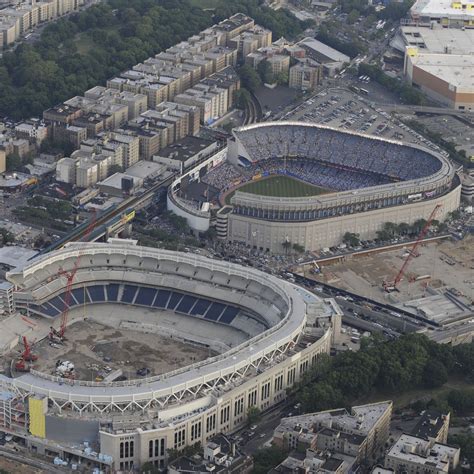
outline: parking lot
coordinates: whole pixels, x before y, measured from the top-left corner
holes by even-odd
[[[435,151],[441,151],[437,146],[396,118],[392,116],[372,101],[371,94],[364,96],[352,90],[344,88],[329,88],[321,91],[292,110],[283,115],[283,119],[322,124],[343,130],[348,130],[380,137],[385,139],[398,140],[418,144],[429,148]],[[369,88],[371,83],[357,83],[357,89]]]

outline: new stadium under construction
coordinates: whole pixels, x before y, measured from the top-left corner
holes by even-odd
[[[38,360],[29,356],[29,371],[17,372],[14,365],[1,376],[0,416],[4,431],[24,438],[30,449],[112,470],[126,470],[150,462],[158,467],[166,465],[169,449],[179,449],[208,439],[219,432],[230,433],[244,426],[251,408],[267,409],[285,399],[286,393],[318,360],[320,354],[327,354],[340,333],[341,312],[334,300],[320,298],[295,285],[253,269],[196,255],[138,246],[134,240],[111,239],[106,243],[70,243],[7,273],[9,291],[4,291],[1,299],[4,311],[46,327],[57,327],[67,305],[69,312],[67,338],[61,342],[34,341],[33,352],[42,352]],[[128,337],[126,360],[119,350],[109,352],[106,361],[111,368],[122,367],[120,382],[108,376],[99,381],[91,378],[88,370],[81,370],[78,352],[91,353],[100,345],[115,343]],[[165,342],[169,347],[176,343],[176,352],[189,351],[194,355],[181,366],[176,358],[158,368],[148,363],[152,351]],[[75,363],[75,370],[66,375],[51,371],[51,363],[60,353]],[[127,372],[126,366],[141,367],[140,376]],[[67,271],[76,273],[73,284],[68,286]],[[83,333],[87,324],[91,327],[88,335]]]
[[[345,131],[318,124],[282,121],[261,123],[234,129],[226,149],[177,180],[169,187],[167,208],[187,219],[192,228],[200,231],[207,230],[214,216],[212,212],[214,205],[218,237],[233,242],[241,242],[260,250],[282,253],[288,242],[313,250],[338,245],[347,231],[359,234],[362,239],[373,239],[385,222],[410,223],[422,218],[427,219],[435,207],[440,205],[437,219],[441,220],[450,212],[458,208],[460,201],[460,181],[455,168],[444,153],[433,151],[418,145]],[[286,182],[272,188],[270,179],[279,176],[295,182],[292,187]],[[201,196],[192,195],[192,187],[198,183],[207,186]],[[248,186],[268,179],[268,186]],[[314,195],[310,196],[311,185],[314,189]]]

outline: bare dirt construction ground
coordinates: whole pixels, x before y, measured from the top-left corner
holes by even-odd
[[[47,471],[42,469],[37,468],[12,460],[6,458],[0,455],[0,470],[5,472],[9,474],[15,474],[19,473],[26,474],[46,474]]]
[[[427,282],[432,288],[454,288],[464,295],[472,298],[474,294],[474,236],[469,236],[461,241],[456,241],[445,240],[440,243],[432,243],[419,247],[419,256],[412,259],[404,277],[399,286],[400,293],[393,293],[389,295],[383,291],[382,284],[384,280],[393,281],[402,265],[408,248],[391,251],[356,259],[349,259],[342,263],[324,267],[322,274],[313,278],[380,301],[386,301],[389,297],[393,302],[394,298],[401,302],[423,296],[424,286]],[[409,280],[428,275],[431,277],[424,280],[410,282]]]
[[[99,380],[115,369],[121,369],[124,376],[129,379],[139,378],[136,371],[145,367],[150,370],[148,376],[157,375],[186,366],[205,359],[215,354],[207,349],[188,344],[155,334],[151,334],[125,329],[118,329],[103,325],[91,320],[74,322],[67,330],[67,341],[62,345],[50,345],[48,339],[34,345],[33,351],[40,357],[34,364],[35,369],[51,374],[55,373],[56,364],[57,360],[73,362],[75,369],[75,378],[85,380]]]

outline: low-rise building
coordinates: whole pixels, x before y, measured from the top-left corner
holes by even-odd
[[[153,157],[153,162],[154,161],[174,170],[179,170],[181,173],[206,156],[210,156],[217,148],[217,143],[197,137],[187,136],[181,140],[172,144],[165,148],[159,151],[159,153]]]
[[[337,465],[331,466],[336,469],[328,472],[349,472],[353,466],[365,461],[370,461],[382,452],[389,435],[391,413],[393,405],[391,401],[376,403],[353,407],[349,412],[344,408],[281,419],[280,425],[274,430],[273,443],[283,449],[306,453],[302,461],[304,466],[309,464],[321,466],[331,458],[339,459]]]
[[[385,459],[385,467],[392,470],[397,473],[403,472],[409,474],[414,474],[422,472],[424,474],[444,474],[452,471],[458,467],[460,456],[460,450],[459,448],[421,438],[416,436],[406,434],[402,434],[398,440],[389,451]]]
[[[305,51],[305,56],[316,61],[321,64],[328,75],[330,76],[334,75],[337,71],[341,70],[344,64],[350,62],[350,57],[323,43],[311,37],[307,37],[296,44],[306,50]]]
[[[198,455],[191,457],[183,456],[168,464],[168,470],[169,474],[177,474],[198,473],[207,474],[211,472],[217,474],[240,474],[251,473],[253,466],[252,458],[240,453],[237,449],[234,443],[222,434],[217,434],[205,443],[203,450],[203,455]]]
[[[412,431],[411,435],[432,441],[442,443],[446,443],[448,438],[449,425],[450,421],[450,413],[442,413],[436,410],[432,410],[428,409],[423,412],[418,422]]]

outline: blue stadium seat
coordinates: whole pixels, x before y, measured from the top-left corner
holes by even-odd
[[[117,301],[118,298],[119,284],[113,283],[106,286],[107,290],[107,300],[111,302],[113,301]]]
[[[153,306],[155,307],[162,308],[166,308],[167,304],[168,301],[170,297],[171,291],[165,290],[161,290],[161,288],[158,292],[154,302],[153,301]]]
[[[197,298],[189,295],[184,295],[182,299],[175,309],[175,311],[183,313],[188,314],[196,302]]]
[[[206,319],[210,319],[214,321],[218,320],[221,314],[226,307],[227,305],[221,303],[213,302],[210,307],[205,316]]]
[[[199,298],[196,302],[196,303],[193,307],[190,314],[201,316],[206,313],[206,312],[209,308],[210,305],[211,307],[211,303],[209,300],[205,300],[201,298]]]
[[[157,291],[156,289],[144,287],[140,287],[135,301],[135,304],[146,306],[151,306],[155,298]]]
[[[55,307],[59,310],[62,311],[65,307],[65,302],[58,296],[55,297],[48,301],[49,304]]]
[[[183,297],[183,294],[174,292],[172,292],[170,299],[168,303],[167,309],[170,309],[174,310],[180,301]]]
[[[124,285],[124,289],[121,300],[122,302],[131,304],[134,301],[136,293],[137,293],[138,287],[133,285]]]
[[[39,311],[44,314],[51,317],[55,317],[62,313],[62,312],[55,307],[47,303],[44,303],[44,304],[38,307],[38,311]]]
[[[89,303],[91,302],[89,296],[87,292],[84,292],[84,288],[77,288],[73,290],[72,289],[72,294],[79,305],[81,305],[85,303]]]
[[[104,286],[102,285],[98,285],[94,286],[86,287],[92,301],[93,302],[103,302],[105,301],[105,297]]]
[[[219,319],[219,322],[230,324],[234,319],[240,310],[236,307],[228,306],[226,308]]]

